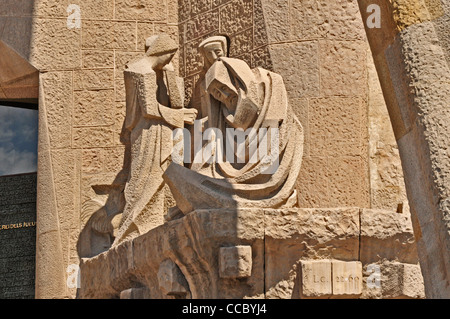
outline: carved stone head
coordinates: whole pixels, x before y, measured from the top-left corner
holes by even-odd
[[[227,44],[227,40],[225,36],[214,36],[206,39],[200,43],[199,48],[200,53],[204,56],[205,60],[205,67],[209,68],[212,64],[220,58],[227,56],[228,45]]]

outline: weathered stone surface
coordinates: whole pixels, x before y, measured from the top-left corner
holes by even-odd
[[[144,20],[159,21],[163,21],[167,19],[167,0],[146,0],[142,1],[138,0],[116,0],[114,8],[115,8],[115,18],[122,20]]]
[[[120,21],[87,20],[83,23],[82,34],[82,49],[109,49],[132,50],[136,50],[136,22]]]
[[[81,67],[81,29],[68,29],[66,19],[45,19],[37,18],[34,23],[33,34],[33,39],[34,45],[31,50],[30,61],[34,66],[40,70],[69,70]]]
[[[365,68],[366,58],[366,50],[367,44],[362,41],[320,41],[320,70],[321,88],[324,95],[357,96],[365,96],[367,84],[364,82],[367,76]]]
[[[264,295],[263,286],[263,241],[262,212],[252,210],[239,212],[214,210],[210,211],[195,212],[182,219],[175,220],[159,227],[146,234],[135,239],[117,246],[109,251],[90,259],[84,259],[81,265],[81,298],[101,298],[118,296],[121,291],[128,289],[136,280],[147,287],[154,287],[150,291],[150,298],[164,298],[168,297],[160,290],[155,288],[159,287],[157,274],[161,263],[169,257],[176,263],[189,284],[189,288],[193,298],[204,298],[259,297]],[[238,280],[220,278],[218,268],[219,252],[224,243],[238,246],[243,245],[252,247],[253,260],[252,265],[252,277]],[[160,244],[154,246],[155,241]],[[94,275],[97,271],[102,273]]]
[[[247,278],[251,276],[252,264],[252,253],[251,246],[236,246],[232,247],[221,247],[219,253],[219,273],[221,278]]]
[[[248,0],[233,0],[220,8],[220,15],[221,27],[220,32],[231,35],[244,30],[252,26],[253,18],[252,20],[253,12],[253,8],[252,1]]]
[[[361,260],[364,264],[370,264],[385,259],[392,260],[396,260],[400,262],[413,264],[418,263],[417,250],[411,220],[409,213],[397,213],[392,211],[363,209],[361,212],[361,252],[360,256]]]
[[[110,68],[111,69],[102,69],[78,70],[74,72],[74,90],[95,90],[114,89],[114,69]]]
[[[131,285],[143,285],[147,287],[159,287],[158,274],[162,263],[170,258],[177,266],[189,285],[192,298],[229,298],[234,297],[299,298],[374,298],[415,296],[420,298],[421,275],[413,265],[385,260],[369,265],[381,265],[382,286],[393,276],[400,276],[401,284],[398,288],[387,287],[383,290],[374,290],[366,285],[373,281],[372,273],[366,263],[362,274],[362,264],[359,260],[359,209],[328,210],[310,209],[293,210],[289,213],[279,210],[238,209],[240,210],[207,210],[194,212],[184,217],[165,224],[145,234],[91,259],[83,259],[81,297],[86,298],[101,298],[117,296]],[[226,255],[231,258],[227,261],[238,262],[237,255],[245,256],[243,265],[247,265],[246,276],[250,267],[252,276],[240,279],[222,278],[221,266],[225,264],[219,261]],[[167,294],[152,288],[149,298],[168,298]],[[240,277],[243,273],[234,267],[233,277]],[[109,269],[114,269],[109,276],[103,275]],[[394,269],[390,264],[402,266]],[[247,264],[252,259],[252,265]]]
[[[82,91],[78,91],[74,92],[74,108],[73,125],[77,127],[86,126],[90,126],[90,127],[111,125],[115,122],[113,118],[114,114],[110,111],[115,105],[113,100],[114,96],[113,90],[86,90]],[[106,76],[111,77],[112,74],[108,71]],[[108,108],[108,112],[104,110]]]
[[[273,63],[273,69],[282,75],[285,82],[287,91],[289,92],[289,96],[293,98],[306,97],[315,97],[319,95],[319,84],[320,86],[318,53],[319,47],[317,41],[308,41],[308,42],[276,44],[270,46],[269,50]],[[295,56],[295,60],[291,58]]]

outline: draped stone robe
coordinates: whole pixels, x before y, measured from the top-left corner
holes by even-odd
[[[251,155],[249,145],[249,137],[246,138],[246,162],[241,164],[227,161],[218,161],[217,157],[210,164],[204,157],[202,165],[193,165],[197,169],[191,170],[176,164],[171,164],[164,174],[164,178],[172,190],[180,210],[186,214],[197,209],[251,207],[276,208],[296,205],[296,196],[295,187],[302,163],[304,133],[301,125],[289,106],[286,90],[281,76],[273,72],[260,68],[250,69],[244,61],[230,58],[221,58],[220,62],[226,66],[234,83],[241,83],[240,89],[244,89],[247,95],[252,95],[257,107],[255,119],[251,125],[255,130],[266,129],[269,133],[271,128],[277,129],[279,134],[278,143],[278,165],[272,173],[263,173],[267,168],[267,158],[272,156],[270,146],[267,156],[255,162],[247,161]],[[223,103],[219,103],[218,108],[209,112],[219,114],[217,122],[209,121],[207,129],[215,126],[223,133],[224,139],[226,130],[230,125],[225,118],[228,113]],[[209,105],[217,107],[217,102]]]
[[[169,95],[168,78],[175,75],[167,73],[174,71],[154,71],[147,66],[142,68],[143,61],[139,61],[135,65],[131,64],[124,72],[126,95],[126,114],[124,128],[130,131],[131,157],[129,175],[125,189],[125,205],[120,226],[115,240],[115,244],[144,233],[164,223],[165,203],[164,181],[162,175],[169,162],[173,144],[171,131],[175,128],[182,128],[184,124],[182,117],[175,117],[169,111],[171,99]],[[180,94],[183,79],[177,78],[177,89],[171,88],[172,93]]]

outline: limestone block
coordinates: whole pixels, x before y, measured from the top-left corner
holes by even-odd
[[[82,36],[83,41],[82,44],[82,49],[111,49],[132,50],[136,50],[136,22],[120,21],[111,21],[89,20],[83,21]]]
[[[368,172],[365,168],[365,159],[358,156],[342,156],[328,162],[327,172],[328,176],[328,181],[330,201],[329,203],[332,208],[340,205],[362,207],[367,207],[369,204],[369,197]]]
[[[203,60],[200,54],[199,55],[198,47],[201,42],[200,40],[196,40],[191,42],[188,42],[185,47],[185,59],[186,73],[187,75],[191,75],[198,72],[202,69],[203,64]]]
[[[323,156],[313,156],[309,157],[305,157],[303,160],[302,168],[300,172],[299,179],[300,182],[297,185],[299,204],[300,207],[308,207],[312,208],[329,207],[330,205],[329,191],[327,173],[326,166],[327,168],[327,157]]]
[[[209,12],[192,18],[186,22],[186,33],[185,35],[188,40],[194,39],[206,36],[206,35],[218,30],[219,26],[219,10],[214,10]]]
[[[366,63],[367,43],[363,41],[326,41],[320,41],[320,68],[321,89],[323,94],[327,96],[365,96],[367,84]]]
[[[290,1],[286,0],[260,0],[255,3],[255,32],[258,32],[262,33],[263,37],[267,37],[268,44],[276,42],[286,41],[289,40],[290,32],[289,5]]]
[[[113,111],[115,106],[114,99],[114,91],[111,89],[107,90],[74,91],[74,110],[73,125],[78,127],[85,126],[102,126],[114,124],[114,115]]]
[[[346,262],[334,260],[331,262],[332,268],[332,283],[333,297],[338,298],[340,297],[345,298],[358,297],[362,292],[362,264],[358,261]]]
[[[252,251],[251,246],[234,246],[232,247],[224,247],[220,248],[219,255],[219,272],[221,278],[246,278],[251,276],[252,266]]]
[[[114,51],[90,50],[82,50],[82,67],[85,68],[104,68],[102,67],[109,68],[114,67]]]
[[[328,260],[323,260],[313,261],[307,260],[309,261],[301,261],[301,277],[300,294],[301,298],[312,298],[316,299],[323,298],[327,298],[331,296],[332,292],[332,279],[331,275],[332,273],[331,262]]]
[[[92,69],[86,70],[86,69],[74,71],[74,90],[89,90],[114,89],[114,68],[108,69]]]
[[[232,57],[236,57],[246,53],[250,53],[252,51],[253,47],[253,29],[247,29],[231,37],[230,52],[230,56]]]
[[[115,18],[121,20],[141,20],[162,21],[166,20],[167,16],[167,0],[115,0]]]
[[[100,127],[77,127],[73,128],[72,133],[72,144],[74,148],[105,147],[110,147],[114,145],[114,135],[112,127],[108,126],[104,126]]]
[[[278,73],[283,77],[290,98],[315,97],[319,95],[320,86],[318,53],[319,47],[316,41],[300,42],[269,45],[270,54],[273,64],[273,70]]]
[[[309,103],[309,121],[311,145],[311,156],[348,156],[358,156],[362,155],[362,151],[361,144],[365,142],[362,139],[364,130],[368,130],[364,120],[366,116],[366,107],[363,99],[355,97],[330,97],[326,98],[311,99]]]
[[[273,69],[273,63],[269,49],[269,46],[264,46],[253,50],[251,53],[252,65],[252,67],[261,67],[267,69]]]
[[[327,38],[347,40],[360,40],[365,41],[366,38],[362,21],[357,2],[350,0],[340,0],[332,1],[320,0],[318,3],[318,10],[317,14],[318,18],[318,23],[316,27],[322,36]]]
[[[266,298],[298,298],[300,293],[298,286],[298,272],[299,262],[308,259],[337,259],[345,261],[358,260],[359,242],[359,209],[352,208],[336,209],[300,209],[284,210],[282,214],[276,210],[265,212],[265,276]]]
[[[186,21],[191,15],[191,5],[190,0],[179,0],[178,3],[179,21],[179,22]]]
[[[74,28],[68,29],[66,19],[45,19],[37,18],[34,20],[33,35],[33,41],[34,45],[31,50],[30,63],[40,70],[65,70],[79,68],[81,65],[81,29]]]
[[[360,260],[365,264],[369,264],[383,259],[392,260],[414,264],[418,262],[417,250],[411,220],[409,213],[398,213],[390,211],[371,209],[363,209],[361,212],[361,255]]]

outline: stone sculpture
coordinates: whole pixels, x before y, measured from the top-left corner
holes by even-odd
[[[124,128],[130,132],[131,154],[131,163],[128,180],[125,189],[125,204],[120,225],[114,244],[144,233],[163,223],[165,195],[163,190],[164,182],[161,176],[171,159],[173,128],[183,128],[185,123],[192,124],[197,115],[197,110],[184,108],[183,86],[181,78],[177,78],[170,62],[178,48],[168,35],[162,34],[146,39],[146,45],[147,49],[145,55],[127,64],[124,74],[126,94],[126,115]]]
[[[177,203],[177,207],[185,214],[197,209],[249,207],[261,207],[268,208],[291,207],[296,204],[295,184],[300,170],[303,148],[303,128],[289,107],[285,86],[280,75],[260,68],[251,69],[243,60],[224,57],[220,57],[211,65],[206,73],[204,82],[209,102],[204,103],[210,108],[205,113],[217,117],[212,120],[202,121],[203,128],[194,129],[194,158],[191,170],[173,162],[164,173],[164,178],[171,189]],[[198,141],[209,141],[206,145]]]
[[[80,298],[151,298],[155,299],[250,298],[376,298],[380,296],[420,298],[423,294],[410,220],[402,214],[355,208],[298,208],[295,188],[302,161],[303,147],[303,128],[289,106],[282,76],[262,68],[251,69],[243,60],[226,57],[228,45],[225,36],[209,37],[199,46],[205,60],[204,69],[188,110],[184,108],[176,77],[170,70],[170,61],[177,46],[161,36],[148,38],[148,50],[145,56],[128,64],[125,72],[127,111],[124,128],[127,136],[128,161],[122,221],[113,246],[103,254],[82,260]],[[164,217],[164,188],[169,187],[176,204]],[[91,218],[92,229],[98,233],[111,231],[110,227],[99,227],[98,218]],[[177,131],[182,131],[185,137],[181,142],[184,153],[191,149],[191,154],[180,157]],[[381,261],[386,270],[382,277],[376,272]],[[109,214],[101,209],[96,213],[100,219]],[[389,282],[402,282],[399,288],[393,289]],[[379,253],[378,245],[391,246]],[[186,141],[191,142],[193,147],[186,147]]]

